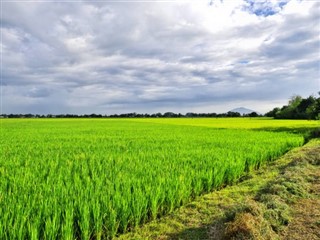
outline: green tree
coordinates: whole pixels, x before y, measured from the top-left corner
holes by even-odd
[[[281,109],[279,108],[275,108],[271,111],[265,114],[265,116],[272,117],[279,119],[319,119],[320,121],[320,91],[319,93],[319,97],[317,98],[313,96],[312,95],[307,98],[303,98],[299,95],[295,95],[291,97],[288,103],[288,105],[284,105]]]
[[[274,119],[279,111],[280,113],[280,108],[277,107],[275,108],[274,109],[270,111],[265,114],[266,117],[274,117]]]
[[[320,120],[320,93],[319,91],[319,96],[318,98],[314,98],[314,102],[309,106],[308,107],[306,110],[306,114],[309,120],[310,119],[315,119]]]

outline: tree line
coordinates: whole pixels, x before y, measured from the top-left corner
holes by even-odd
[[[272,117],[276,119],[303,119],[316,120],[320,120],[320,91],[319,93],[319,97],[312,96],[312,95],[306,98],[302,98],[301,96],[297,95],[294,96],[289,100],[288,105],[284,105],[281,109],[277,107],[270,111],[265,114],[265,116],[270,117]]]
[[[320,120],[320,91],[319,93],[319,97],[311,96],[304,98],[298,95],[293,96],[289,101],[288,105],[284,105],[282,108],[277,107],[263,115],[253,112],[246,114],[241,115],[239,112],[234,112],[230,111],[226,113],[195,113],[191,112],[184,114],[171,112],[159,113],[148,114],[148,113],[143,114],[132,112],[134,113],[113,114],[109,115],[95,114],[85,114],[81,115],[75,114],[59,114],[55,115],[51,114],[42,115],[38,114],[4,114],[0,115],[1,118],[192,118],[203,117],[201,118],[210,117],[216,118],[235,117],[272,117],[276,119],[301,119]]]
[[[191,112],[184,114],[171,112],[147,114],[149,113],[144,114],[132,112],[134,113],[112,114],[113,115],[92,114],[86,114],[82,115],[72,114],[59,114],[55,115],[51,114],[45,114],[47,115],[41,114],[4,114],[0,115],[0,117],[5,118],[186,118],[209,117],[219,118],[232,117],[254,117],[263,116],[253,112],[248,114],[242,115],[239,113],[230,111],[226,113],[195,113]]]

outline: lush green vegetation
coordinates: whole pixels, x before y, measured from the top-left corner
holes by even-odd
[[[276,107],[271,111],[267,113],[266,112],[266,116],[271,117],[273,117],[277,119],[316,119],[320,120],[320,91],[319,93],[319,97],[317,98],[313,96],[309,96],[308,98],[302,98],[301,96],[297,95],[292,97],[290,101],[289,100],[288,105],[286,105],[281,108]]]
[[[168,118],[142,119],[128,119],[128,121],[139,122],[147,122],[164,124],[177,125],[197,126],[213,128],[234,129],[247,129],[270,130],[274,130],[278,131],[280,130],[291,131],[296,131],[300,129],[304,131],[308,129],[314,129],[320,127],[320,121],[298,120],[292,120],[280,119],[274,120],[271,118],[263,118],[258,118],[197,118],[190,118],[172,119]]]
[[[200,194],[236,181],[247,171],[251,171],[267,161],[274,159],[290,149],[303,144],[304,140],[301,135],[285,132],[255,131],[244,129],[219,129],[234,127],[237,121],[215,125],[215,120],[207,124],[197,124],[193,122],[169,122],[154,119],[150,122],[139,120],[57,119],[2,119],[1,124],[1,137],[0,182],[0,235],[4,239],[70,239],[109,238],[147,221],[158,217],[169,212]],[[274,120],[260,120],[264,128],[282,123]],[[250,119],[243,119],[239,126],[249,129]],[[315,122],[309,122],[314,127]]]

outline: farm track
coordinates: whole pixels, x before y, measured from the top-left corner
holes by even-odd
[[[304,239],[320,239],[320,139],[314,139],[302,147],[294,149],[273,163],[246,177],[243,181],[236,185],[227,187],[199,197],[194,201],[179,209],[171,215],[147,224],[130,233],[118,237],[117,239],[195,239],[203,240],[208,239]],[[272,218],[273,211],[278,214]],[[284,185],[288,188],[277,188]],[[270,199],[278,200],[272,203]],[[274,209],[270,209],[269,205],[272,205]],[[281,221],[274,221],[278,217]]]

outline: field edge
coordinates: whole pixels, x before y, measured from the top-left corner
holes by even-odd
[[[241,182],[235,185],[197,197],[194,201],[178,209],[172,214],[144,225],[126,234],[120,235],[116,239],[196,239],[290,239],[298,239],[308,233],[308,239],[319,239],[320,226],[320,204],[313,205],[320,202],[320,138],[311,140],[303,146],[293,149],[272,163],[244,177]],[[309,208],[309,213],[302,214],[301,208]],[[312,212],[319,215],[309,216]]]

